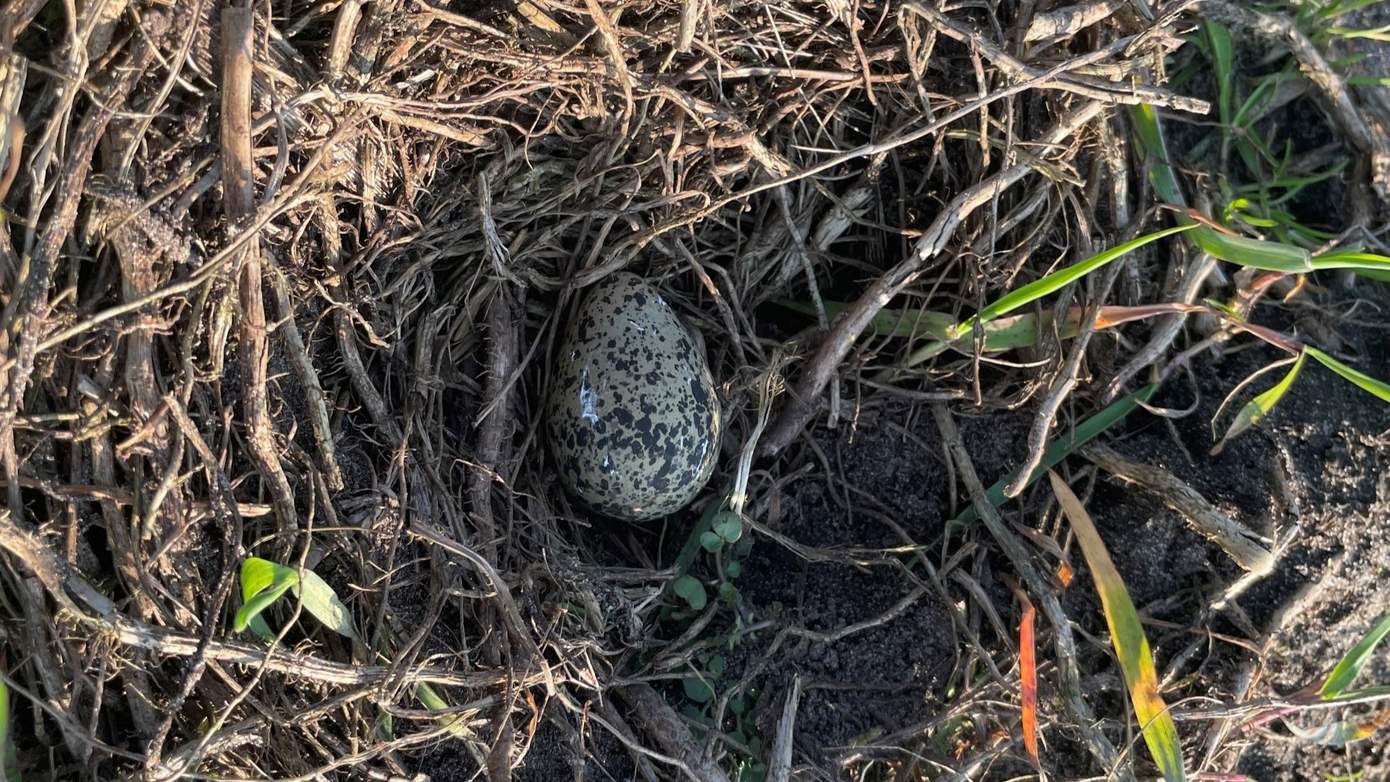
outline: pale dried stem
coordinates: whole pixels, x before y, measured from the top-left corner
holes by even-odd
[[[249,450],[270,492],[276,513],[278,540],[277,550],[288,551],[298,524],[293,494],[279,458],[267,397],[268,351],[259,238],[247,243],[234,265],[238,293],[242,407]],[[232,226],[245,225],[254,216],[254,164],[251,131],[251,89],[252,85],[254,17],[251,7],[230,7],[223,10],[221,31],[223,44],[220,136],[224,210]]]

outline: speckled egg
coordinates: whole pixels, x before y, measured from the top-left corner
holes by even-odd
[[[679,510],[692,500],[713,473],[722,416],[704,354],[669,305],[638,276],[616,272],[588,291],[559,349],[546,404],[546,433],[564,487],[588,506],[608,516],[634,521],[647,520]]]

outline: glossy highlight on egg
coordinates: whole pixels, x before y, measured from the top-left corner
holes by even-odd
[[[692,501],[714,472],[722,414],[703,352],[667,302],[638,276],[624,272],[611,275],[588,291],[557,352],[545,408],[545,434],[564,488],[592,509],[620,520],[643,521],[676,512]]]

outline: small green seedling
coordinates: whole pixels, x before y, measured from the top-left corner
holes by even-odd
[[[304,570],[302,579],[297,571],[274,562],[256,557],[249,557],[242,563],[240,576],[243,604],[234,617],[234,630],[245,631],[272,604],[287,592],[291,592],[302,601],[303,609],[326,627],[348,638],[356,640],[360,638],[353,625],[350,613],[331,587],[312,570]],[[260,628],[267,634],[270,630],[262,624]]]
[[[1212,450],[1213,454],[1219,453],[1229,441],[1265,418],[1286,395],[1300,374],[1306,359],[1310,357],[1352,384],[1386,402],[1390,402],[1390,385],[1366,374],[1311,346],[1301,346],[1290,370],[1276,385],[1256,396],[1240,410],[1225,434]],[[1258,371],[1263,372],[1272,367],[1278,367],[1284,361]]]
[[[234,617],[233,626],[238,632],[250,629],[268,642],[275,638],[261,614],[289,591],[302,600],[302,608],[326,627],[349,639],[361,641],[348,610],[331,586],[311,570],[304,570],[302,579],[296,570],[272,561],[250,556],[242,564],[240,574],[243,604]],[[422,705],[433,711],[446,711],[452,707],[441,694],[427,683],[418,683],[415,688],[415,696]],[[466,714],[444,714],[435,720],[458,738],[473,738]],[[384,715],[383,730],[391,731],[389,715]]]
[[[1274,407],[1286,395],[1301,371],[1307,354],[1302,352],[1292,363],[1292,368],[1276,385],[1258,395],[1240,409],[1236,417],[1219,442],[1212,449],[1212,455],[1220,453],[1228,442],[1265,418]]]

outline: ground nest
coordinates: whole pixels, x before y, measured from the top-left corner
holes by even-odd
[[[1214,260],[1181,235],[1150,243],[959,341],[950,329],[1010,290],[1184,219],[1323,251],[1381,251],[1390,181],[1389,103],[1373,78],[1332,68],[1352,51],[1306,27],[1296,5],[1252,12],[1233,2],[638,1],[12,1],[0,9],[0,481],[1,773],[8,779],[670,780],[1152,778],[1092,580],[1046,481],[1022,482],[1045,460],[1083,497],[1140,611],[1189,770],[1217,779],[1381,778],[1390,758],[1374,740],[1329,748],[1261,716],[1326,672],[1390,603],[1390,414],[1368,393],[1311,364],[1276,412],[1213,452],[1233,413],[1284,372],[1241,381],[1306,343],[1374,377],[1389,378],[1384,283],[1343,272],[1263,274]],[[554,352],[587,288],[622,270],[657,288],[703,345],[726,420],[714,478],[691,507],[652,523],[626,524],[596,515],[562,491],[541,418]],[[1036,606],[1038,761],[1022,726],[1020,623]],[[1241,136],[1223,101],[1263,79],[1278,82]],[[1100,438],[1046,458],[1081,422],[1122,409]],[[1254,170],[1282,189],[1225,209]],[[1171,162],[1139,142],[1145,121],[1167,131]],[[1373,697],[1349,708],[1361,727],[1383,724]],[[996,480],[1017,499],[981,501]],[[1278,153],[1242,160],[1252,138]],[[1225,60],[1214,22],[1239,43]],[[1163,190],[1167,169],[1187,195]]]

